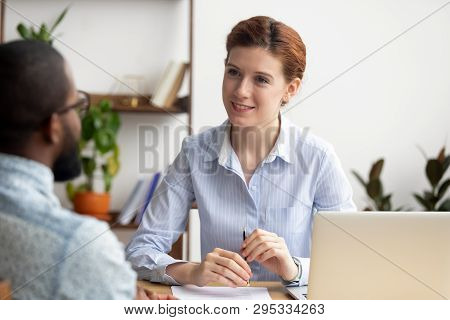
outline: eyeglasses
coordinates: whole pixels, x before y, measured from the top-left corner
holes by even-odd
[[[56,113],[61,114],[70,111],[72,108],[76,111],[80,118],[84,117],[88,111],[90,106],[90,97],[88,93],[80,90],[78,90],[77,95],[78,93],[78,97],[77,102],[68,106],[66,106],[60,109],[55,111]]]

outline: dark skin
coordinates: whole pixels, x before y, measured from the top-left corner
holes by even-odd
[[[27,141],[19,146],[11,148],[0,148],[0,152],[12,154],[38,162],[52,169],[55,162],[62,152],[66,142],[64,136],[64,127],[67,127],[77,142],[80,138],[81,132],[81,123],[78,115],[72,108],[68,111],[63,113],[53,113],[48,120],[43,123],[41,127],[33,132]],[[176,298],[169,294],[159,294],[143,288],[136,287],[136,291],[135,300],[175,300]],[[63,107],[77,103],[77,91],[73,79],[72,73],[67,63],[65,69],[70,88],[68,96]]]

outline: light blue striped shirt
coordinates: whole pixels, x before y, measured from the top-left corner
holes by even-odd
[[[284,238],[290,252],[301,264],[302,273],[299,284],[306,284],[308,280],[312,222],[313,214],[318,211],[352,211],[356,209],[352,199],[352,190],[333,148],[327,143],[292,124],[287,118],[281,116],[281,127],[279,136],[273,149],[257,168],[247,186],[239,160],[230,143],[230,125],[229,121],[197,135],[187,137],[183,142],[181,151],[174,161],[156,192],[138,230],[126,250],[126,255],[141,279],[172,284],[178,284],[165,273],[166,266],[179,261],[167,255],[172,245],[185,230],[189,210],[193,200],[197,202],[200,221],[201,239],[201,255],[202,259],[216,247],[235,252],[239,252],[242,241],[242,231],[244,226],[249,235],[256,228],[273,232]],[[266,270],[254,260],[250,265],[253,275],[252,279],[261,281],[280,280],[280,277]]]

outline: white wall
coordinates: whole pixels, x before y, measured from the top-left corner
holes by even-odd
[[[380,157],[384,157],[386,161],[382,178],[387,191],[394,192],[393,201],[396,206],[406,205],[410,208],[420,208],[411,196],[412,192],[428,188],[424,173],[425,161],[415,145],[421,145],[430,156],[436,156],[439,150],[447,141],[450,125],[450,40],[448,33],[450,26],[450,4],[442,10],[391,43],[286,113],[294,123],[311,128],[311,132],[329,141],[334,145],[353,186],[357,205],[363,209],[366,200],[364,191],[350,174],[350,170],[355,169],[366,176],[372,163]],[[351,0],[342,1],[264,0],[195,0],[194,36],[194,87],[193,98],[194,114],[193,123],[196,133],[201,127],[220,124],[226,117],[221,98],[221,86],[226,35],[238,21],[257,15],[269,15],[288,24],[298,31],[307,46],[307,69],[302,89],[299,95],[287,108],[310,95],[350,67],[441,6],[446,1],[440,0],[361,1]]]
[[[36,1],[8,0],[5,18],[5,39],[10,40],[19,38],[15,29],[18,22],[32,23],[53,22],[62,10],[70,3],[70,9],[57,31],[61,42],[55,42],[54,46],[64,55],[71,65],[78,88],[91,92],[110,93],[116,90],[121,91],[116,78],[122,79],[129,74],[142,75],[143,79],[140,93],[147,94],[153,92],[157,81],[170,59],[188,60],[189,22],[188,0],[116,1]],[[161,171],[173,160],[179,149],[182,137],[186,135],[187,115],[131,114],[121,113],[122,126],[117,140],[121,148],[121,170],[113,183],[112,196],[112,209],[117,210],[121,208],[139,175],[138,160],[139,150],[137,128],[139,124],[152,124],[158,128],[157,163],[156,168]],[[56,186],[56,192],[66,206],[70,206],[65,196],[64,186],[60,184]],[[179,133],[178,138],[174,137],[175,132]]]
[[[406,204],[411,208],[418,208],[410,194],[427,187],[424,172],[424,160],[415,145],[421,145],[429,155],[435,154],[445,142],[449,132],[450,116],[450,44],[448,33],[450,26],[450,5],[443,9],[316,93],[286,114],[295,124],[311,127],[311,132],[324,138],[334,145],[348,174],[351,168],[365,174],[373,161],[382,156],[387,160],[383,177],[386,190],[394,192],[394,204]],[[301,35],[307,47],[307,70],[302,89],[297,101],[307,97],[328,82],[439,7],[444,1],[430,0],[362,1],[245,0],[195,0],[194,21],[193,120],[194,132],[199,132],[202,127],[220,124],[226,117],[221,100],[221,86],[226,35],[238,21],[256,15],[269,15],[295,28]],[[64,43],[119,78],[127,74],[144,74],[149,93],[170,58],[188,59],[188,0],[116,1],[98,1],[74,1],[66,18],[58,30]],[[122,114],[123,125],[119,138],[122,149],[121,159],[123,166],[113,186],[113,209],[119,209],[139,173],[136,162],[138,150],[136,132],[138,123],[158,123],[161,129],[165,123],[171,137],[180,122],[187,122],[187,118],[179,115],[174,119],[169,116]],[[90,91],[108,92],[114,85],[114,78],[60,43],[55,43],[72,65],[78,87]],[[69,1],[29,1],[9,0],[7,4],[35,22],[52,21]],[[162,168],[178,153],[177,143],[170,138],[159,143],[161,151],[158,158]],[[6,40],[16,38],[15,25],[25,19],[10,9],[6,11]],[[365,205],[365,193],[349,174],[355,193],[354,199],[361,208]],[[197,234],[192,234],[191,257],[198,261],[198,227],[194,222],[192,228]],[[58,194],[63,196],[64,192],[58,187]],[[162,150],[169,150],[166,156]]]

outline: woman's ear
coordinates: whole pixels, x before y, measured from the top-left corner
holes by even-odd
[[[301,81],[299,77],[295,78],[288,84],[287,90],[287,94],[289,98],[290,99],[297,94],[297,93],[301,86]]]
[[[287,86],[286,91],[281,101],[281,106],[284,106],[289,103],[290,99],[297,94],[298,91],[301,85],[301,80],[298,78],[294,78]]]

